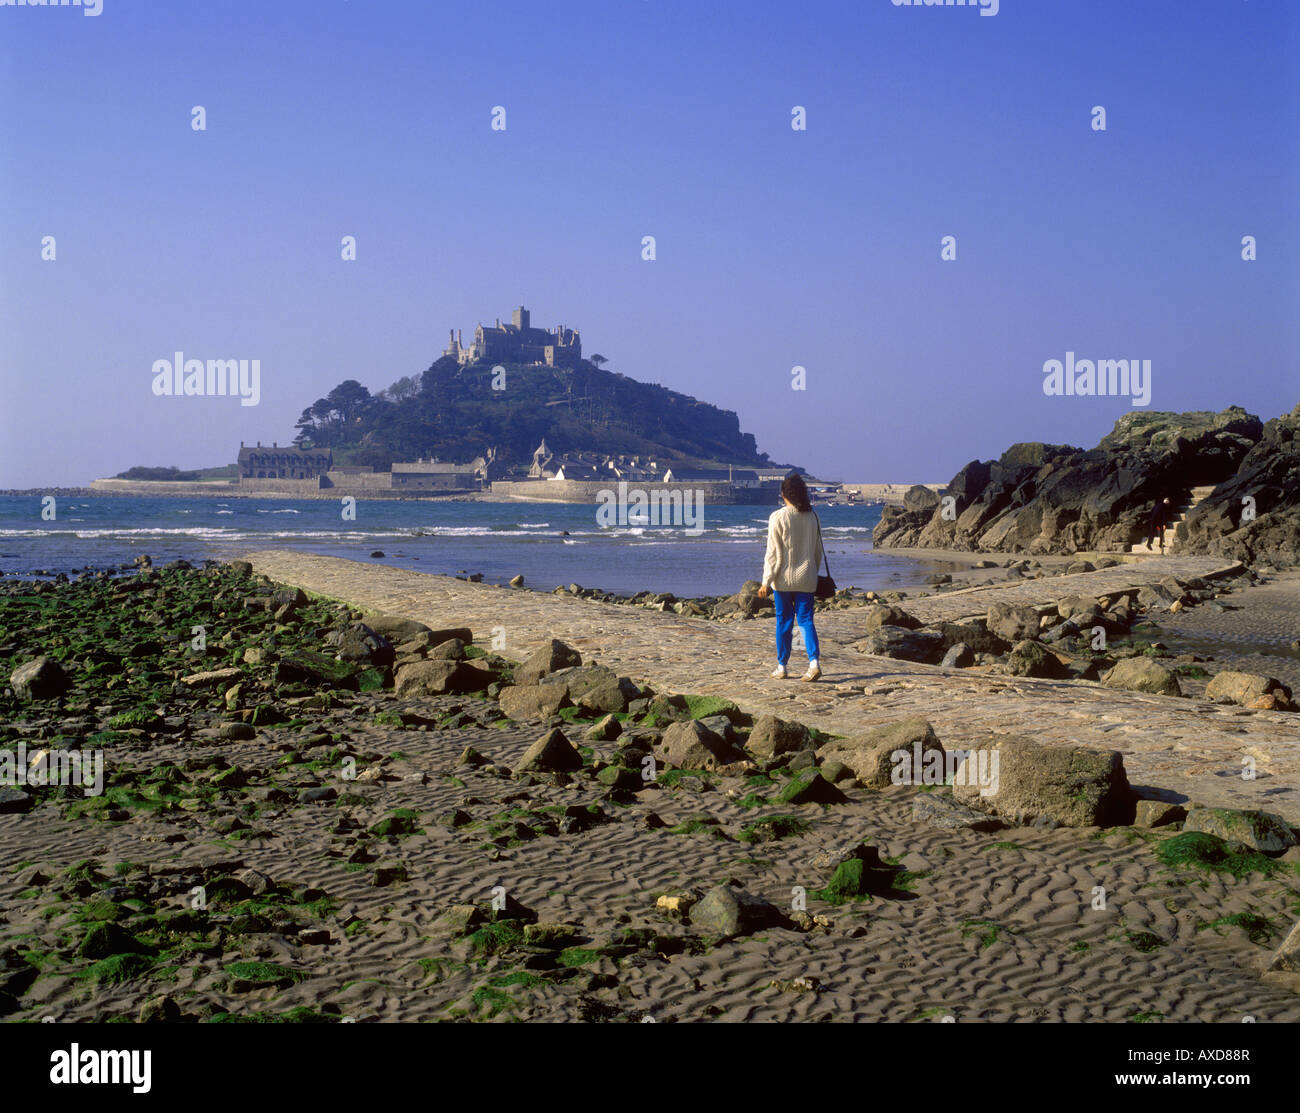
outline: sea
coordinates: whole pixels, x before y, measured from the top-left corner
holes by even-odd
[[[571,584],[623,594],[646,590],[690,597],[733,593],[747,580],[761,578],[770,506],[705,505],[701,530],[654,524],[600,525],[594,504],[410,500],[357,500],[354,520],[343,520],[340,503],[325,500],[111,497],[66,496],[55,500],[52,519],[44,519],[41,496],[0,496],[0,569],[6,577],[37,578],[131,565],[140,554],[148,554],[156,565],[172,560],[231,559],[262,548],[292,549],[437,574],[482,576],[484,583],[504,583],[522,573],[527,587],[544,591]],[[881,505],[817,506],[832,574],[839,587],[883,590],[914,584],[935,567],[891,551],[874,552],[870,535],[881,514]]]

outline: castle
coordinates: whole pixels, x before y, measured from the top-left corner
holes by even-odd
[[[553,367],[570,367],[581,359],[581,343],[578,331],[559,325],[553,331],[531,328],[529,311],[521,305],[513,311],[511,323],[503,325],[498,317],[494,327],[476,326],[473,343],[467,347],[462,344],[460,330],[450,330],[449,344],[442,355],[455,357],[461,365],[483,362],[501,363],[542,364]]]

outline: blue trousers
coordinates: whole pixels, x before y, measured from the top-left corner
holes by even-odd
[[[777,658],[779,665],[786,666],[791,654],[793,626],[796,619],[802,631],[809,660],[819,659],[819,644],[813,621],[814,594],[810,592],[796,592],[774,591]]]

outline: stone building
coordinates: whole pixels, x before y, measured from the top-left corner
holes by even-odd
[[[254,446],[246,446],[242,441],[237,459],[240,480],[265,478],[272,479],[315,479],[324,475],[332,466],[332,452],[328,449],[302,448],[292,446],[280,446],[276,443],[267,448],[259,442]]]
[[[442,355],[455,357],[461,365],[485,362],[494,363],[542,364],[553,367],[571,367],[581,359],[581,344],[579,332],[559,324],[553,331],[531,327],[529,311],[522,306],[513,311],[511,323],[503,325],[498,317],[495,326],[485,328],[480,324],[476,327],[472,344],[463,345],[461,330],[450,330],[449,344]]]

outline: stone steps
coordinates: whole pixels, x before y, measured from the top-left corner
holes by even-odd
[[[1167,526],[1163,532],[1164,549],[1162,550],[1159,544],[1155,545],[1145,542],[1131,545],[1128,552],[1136,554],[1150,554],[1161,555],[1165,552],[1171,552],[1177,538],[1177,528],[1180,523],[1184,522],[1193,509],[1213,492],[1215,486],[1198,486],[1191,489],[1188,500],[1179,508],[1178,516],[1171,525]]]

